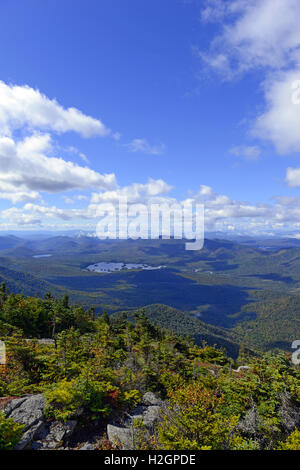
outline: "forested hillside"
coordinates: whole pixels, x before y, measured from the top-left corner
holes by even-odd
[[[143,314],[154,324],[171,331],[176,334],[190,337],[194,342],[200,346],[204,342],[211,346],[215,345],[226,350],[229,355],[233,357],[237,357],[243,336],[239,337],[238,333],[234,334],[227,330],[210,325],[203,322],[187,313],[178,310],[168,306],[159,304],[152,305],[149,305],[136,311]],[[124,313],[130,319],[134,319],[134,314],[129,311]],[[118,319],[122,314],[121,312],[114,315]]]
[[[255,305],[255,309],[257,316],[254,320],[241,322],[232,330],[238,334],[240,341],[245,341],[249,347],[259,348],[262,350],[269,350],[280,349],[290,351],[292,341],[300,337],[300,295],[289,296],[279,294],[275,296],[262,299],[263,296],[258,296],[259,302]]]

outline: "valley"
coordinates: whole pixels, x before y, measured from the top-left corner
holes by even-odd
[[[245,342],[250,346],[265,349],[288,349],[295,336],[300,336],[299,311],[300,287],[300,248],[293,243],[281,247],[277,240],[271,248],[268,240],[267,250],[261,240],[247,245],[228,240],[207,239],[203,249],[197,253],[184,250],[184,240],[101,240],[86,236],[58,236],[31,240],[13,236],[1,236],[0,241],[0,279],[5,282],[12,291],[32,295],[44,296],[48,291],[57,296],[68,295],[71,301],[86,307],[94,306],[96,313],[106,311],[110,314],[117,314],[123,311],[130,312],[147,307],[149,315],[153,316],[153,305],[165,314],[163,322],[156,316],[156,321],[165,324],[169,313],[169,322],[179,334],[178,317],[182,316],[181,329],[182,334],[197,334],[203,330],[203,325],[221,329],[217,336],[225,338],[229,335],[232,342]]]

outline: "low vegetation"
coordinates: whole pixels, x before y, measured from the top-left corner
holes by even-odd
[[[204,344],[198,346],[194,342],[151,323],[143,313],[136,313],[129,321],[124,314],[112,319],[106,314],[95,316],[92,309],[85,310],[81,307],[70,305],[67,297],[55,299],[48,295],[43,299],[11,294],[3,284],[0,291],[0,339],[5,341],[7,350],[7,364],[2,367],[0,375],[0,396],[4,397],[40,393],[47,397],[47,417],[64,421],[75,416],[84,422],[96,419],[106,421],[116,416],[120,417],[138,404],[142,395],[149,390],[155,393],[167,404],[159,421],[151,434],[139,422],[137,449],[183,449],[200,450],[221,449],[244,450],[267,449],[300,449],[299,416],[300,394],[299,381],[300,369],[293,365],[287,352],[248,355],[247,349],[240,348],[238,359],[228,357],[225,350]],[[14,447],[22,428],[0,414],[0,448],[8,449]],[[53,344],[41,343],[37,338],[54,338]],[[247,370],[237,368],[241,365],[248,365]]]

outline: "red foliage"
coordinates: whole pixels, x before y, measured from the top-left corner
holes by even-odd
[[[113,406],[117,406],[118,402],[119,390],[116,390],[109,392],[108,397],[107,395],[106,399],[109,404]]]
[[[8,396],[10,397],[0,397],[0,410],[3,410],[11,400],[12,400],[20,397],[12,396]]]

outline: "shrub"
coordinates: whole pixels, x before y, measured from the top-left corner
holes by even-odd
[[[280,441],[278,450],[300,450],[300,431],[296,429],[296,430],[291,433],[285,442],[281,442]]]
[[[229,418],[222,416],[219,411],[220,404],[222,403],[222,397],[218,397],[212,392],[203,388],[202,384],[195,383],[182,387],[182,388],[170,393],[170,397],[171,405],[165,415],[158,429],[159,437],[164,449],[169,450],[215,450],[228,448],[232,432],[238,421],[238,417],[233,416]]]
[[[0,412],[0,450],[11,450],[15,447],[19,440],[22,434],[22,430],[24,429],[24,425],[21,425],[15,422],[11,418],[6,418],[3,412]]]
[[[70,380],[64,379],[52,386],[52,388],[47,390],[45,394],[47,400],[46,413],[48,417],[52,416],[56,419],[65,421],[75,416],[80,409],[91,415],[92,418],[98,418],[99,415],[108,416],[111,411],[111,407],[105,402],[109,402],[112,397],[112,392],[116,392],[116,387],[113,387],[110,383],[86,380],[86,377],[80,376],[79,378]],[[114,393],[113,397],[118,394]]]

